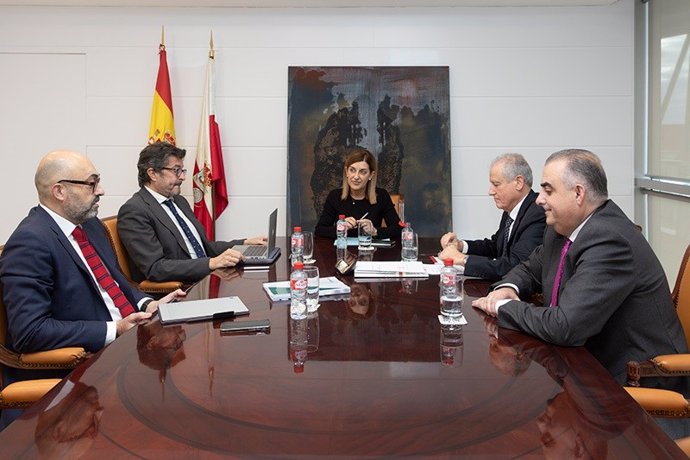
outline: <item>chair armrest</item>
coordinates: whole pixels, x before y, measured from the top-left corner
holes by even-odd
[[[21,354],[15,353],[0,344],[0,363],[6,366],[21,369],[70,369],[75,367],[89,355],[83,348],[75,347],[71,347],[46,351]]]
[[[643,362],[631,361],[627,363],[628,385],[638,387],[640,378],[648,376],[673,376],[690,375],[690,354],[672,354],[668,355],[660,355]]]
[[[623,387],[631,396],[641,406],[649,413],[654,416],[660,417],[679,418],[685,418],[690,416],[690,402],[684,398],[682,394],[674,391],[659,389],[631,387]]]
[[[137,284],[137,288],[141,291],[146,293],[157,294],[166,294],[175,291],[175,290],[183,287],[183,283],[178,281],[156,282],[145,280]]]
[[[56,385],[62,380],[60,379],[40,379],[36,380],[31,380],[16,382],[9,385],[0,391],[0,407],[5,408],[19,409],[26,408],[30,406],[41,398]]]
[[[85,358],[87,354],[83,348],[79,347],[69,347],[59,349],[37,352],[20,354],[19,358],[21,363],[27,366],[44,368],[48,366],[70,368],[74,368]]]

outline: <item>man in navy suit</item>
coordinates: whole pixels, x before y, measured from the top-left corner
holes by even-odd
[[[464,268],[464,274],[492,280],[499,279],[520,262],[527,259],[533,250],[542,242],[545,225],[544,210],[535,203],[537,195],[531,188],[533,183],[531,167],[521,154],[507,153],[496,158],[491,163],[489,179],[489,195],[494,199],[496,207],[504,211],[497,231],[490,238],[470,241],[458,239],[454,233],[447,233],[440,239],[443,250],[439,255],[442,259],[449,258],[453,259],[455,264]]]
[[[8,321],[7,346],[18,352],[33,352],[71,346],[83,347],[88,351],[95,352],[112,342],[118,336],[136,325],[148,320],[159,304],[184,295],[184,291],[179,290],[156,302],[130,286],[120,270],[102,224],[96,217],[100,198],[104,193],[97,170],[86,157],[76,152],[58,151],[47,154],[41,161],[34,176],[40,204],[32,208],[7,241],[0,259],[0,277]],[[5,368],[6,377],[10,381],[65,375],[64,371],[21,371]]]
[[[545,209],[548,228],[542,245],[536,248],[529,258],[508,273],[488,296],[472,301],[474,306],[498,318],[498,326],[522,331],[553,344],[564,346],[585,346],[620,383],[625,381],[627,361],[643,361],[657,355],[687,353],[686,340],[671,298],[670,291],[663,268],[643,235],[614,202],[608,199],[607,178],[599,158],[587,150],[572,149],[555,152],[546,161],[537,203]],[[543,308],[524,301],[536,293],[544,293]]]

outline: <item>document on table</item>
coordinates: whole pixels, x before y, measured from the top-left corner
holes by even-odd
[[[390,248],[395,246],[395,240],[391,240],[390,238],[378,239],[374,238],[372,241],[372,247]],[[359,245],[358,237],[347,237],[347,243],[348,247],[354,247]],[[338,243],[334,240],[334,246]]]
[[[336,295],[349,294],[350,292],[350,287],[335,277],[323,277],[319,279],[319,296],[324,297]],[[290,281],[279,281],[277,282],[273,282],[263,283],[263,287],[266,292],[272,301],[284,301],[290,299]]]
[[[421,261],[358,261],[355,266],[355,278],[402,278],[406,277],[427,278],[428,275]]]

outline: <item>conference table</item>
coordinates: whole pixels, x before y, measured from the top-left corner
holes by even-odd
[[[0,449],[4,458],[60,457],[65,458],[221,458],[234,457],[337,458],[412,456],[451,458],[463,457],[526,458],[686,458],[676,445],[584,348],[559,348],[515,331],[497,328],[495,320],[470,306],[471,300],[488,292],[489,282],[465,278],[463,310],[466,326],[442,326],[439,322],[439,277],[367,280],[348,275],[339,278],[351,287],[350,295],[320,298],[320,308],[304,320],[290,320],[288,302],[272,302],[262,288],[263,283],[289,279],[290,259],[282,237],[282,257],[267,270],[228,269],[201,281],[190,290],[188,299],[236,295],[248,306],[251,315],[234,320],[270,319],[269,334],[222,334],[219,320],[162,326],[157,318],[126,333],[74,371],[0,435]],[[335,276],[336,251],[332,240],[316,239],[315,258],[322,277]],[[400,260],[399,246],[360,254],[367,260]],[[419,259],[429,264],[429,255],[438,252],[438,239],[421,238]]]

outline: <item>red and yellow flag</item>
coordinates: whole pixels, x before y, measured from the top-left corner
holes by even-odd
[[[215,221],[228,205],[228,200],[223,159],[219,129],[215,115],[214,88],[214,56],[213,43],[211,39],[202,104],[202,110],[197,149],[197,154],[194,168],[193,181],[194,211],[195,215],[205,228],[207,236],[210,240],[214,240],[214,231]]]
[[[162,42],[159,47],[159,67],[154,95],[151,118],[148,143],[151,144],[159,141],[163,141],[175,145],[176,140],[174,127],[173,108],[165,46]]]

